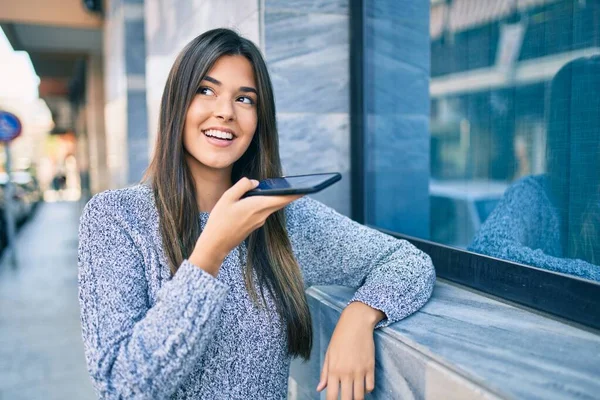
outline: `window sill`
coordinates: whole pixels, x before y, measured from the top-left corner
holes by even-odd
[[[562,399],[567,398],[595,398],[600,391],[600,336],[518,307],[479,294],[445,282],[438,282],[431,299],[421,310],[404,320],[376,331],[376,388],[372,398],[423,398],[427,399],[522,398]],[[321,366],[329,340],[342,310],[354,293],[353,289],[335,286],[309,288],[307,294],[314,325],[314,343],[311,358],[307,363],[292,362],[290,385],[290,399],[319,399],[316,389]]]

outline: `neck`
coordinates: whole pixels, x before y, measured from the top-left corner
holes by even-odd
[[[231,176],[232,166],[224,169],[215,169],[200,165],[196,162],[188,162],[196,187],[196,196],[199,212],[210,212],[226,190],[232,186]]]

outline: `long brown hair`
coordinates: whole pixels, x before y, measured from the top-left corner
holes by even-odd
[[[561,218],[561,237],[563,252],[566,257],[581,259],[594,264],[600,264],[600,180],[598,174],[600,170],[600,143],[599,139],[600,127],[600,93],[597,88],[600,87],[600,55],[575,59],[562,67],[553,79],[551,84],[548,129],[548,165],[550,181],[550,193],[559,210]]]
[[[163,247],[169,261],[172,274],[175,274],[181,262],[190,255],[201,232],[198,215],[195,182],[185,160],[185,151],[182,138],[186,113],[196,93],[202,79],[221,55],[242,55],[252,63],[258,91],[256,132],[248,149],[239,160],[235,162],[232,171],[232,183],[243,177],[260,180],[281,175],[281,168],[273,91],[266,65],[257,47],[250,41],[227,28],[208,31],[192,40],[177,57],[170,71],[161,102],[158,133],[154,155],[144,178],[152,186],[158,211]],[[265,224],[246,239],[248,254],[244,275],[246,287],[256,306],[265,306],[264,287],[275,300],[279,315],[286,327],[288,350],[291,355],[308,359],[312,344],[312,326],[301,273],[293,253],[287,231],[284,211],[280,210],[268,217]],[[255,272],[257,279],[256,285],[252,276]],[[240,261],[244,262],[240,251]]]

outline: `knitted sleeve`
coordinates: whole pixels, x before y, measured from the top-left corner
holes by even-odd
[[[319,285],[340,285],[358,288],[350,302],[359,301],[384,312],[387,318],[380,322],[378,327],[385,326],[408,316],[423,306],[430,297],[435,281],[435,272],[430,257],[406,241],[400,240],[355,222],[323,204],[308,197],[303,197],[286,207],[287,228],[294,252],[303,273],[306,286]]]
[[[175,276],[163,285],[153,306],[149,306],[144,261],[123,224],[124,219],[114,217],[126,213],[120,200],[109,191],[95,196],[86,206],[80,220],[79,243],[79,297],[83,339],[87,364],[94,386],[102,399],[153,399],[170,397],[198,362],[206,348],[217,325],[227,290],[226,285],[187,261],[183,262]]]

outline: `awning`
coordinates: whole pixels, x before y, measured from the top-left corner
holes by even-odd
[[[451,4],[448,25],[449,31],[455,33],[486,24],[492,21],[503,19],[511,14],[515,8],[520,11],[532,8],[538,6],[555,2],[559,0],[453,0]],[[443,1],[432,4],[430,14],[430,34],[432,39],[436,39],[442,34],[446,12],[448,7]]]

